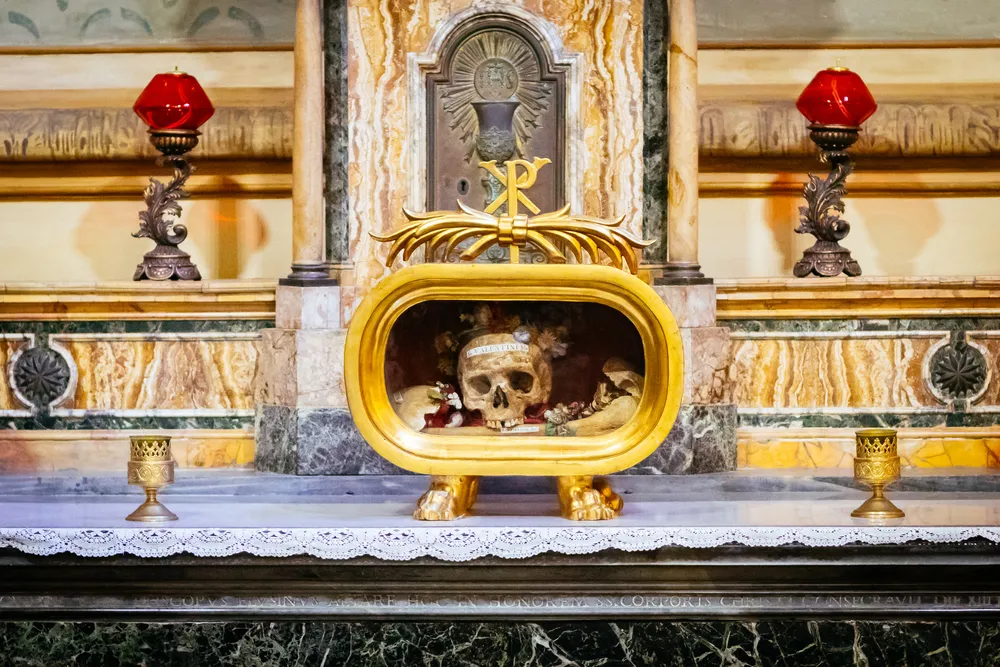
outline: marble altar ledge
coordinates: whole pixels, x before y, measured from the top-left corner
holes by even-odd
[[[280,498],[204,498],[163,495],[164,502],[181,517],[179,521],[153,526],[132,524],[123,519],[138,503],[118,497],[0,501],[0,547],[37,555],[116,556],[164,557],[179,554],[216,557],[247,553],[256,556],[285,557],[306,555],[327,559],[345,559],[367,556],[385,560],[409,560],[427,556],[448,561],[466,561],[491,556],[516,560],[545,553],[582,554],[614,549],[637,552],[669,547],[712,548],[724,545],[834,547],[862,544],[900,545],[912,542],[952,543],[975,539],[1000,544],[1000,493],[968,495],[897,493],[892,498],[908,513],[905,519],[878,524],[850,518],[850,511],[863,500],[863,493],[847,489],[837,492],[801,492],[782,499],[715,498],[678,500],[646,493],[628,500],[623,516],[613,522],[571,522],[558,517],[555,496],[486,496],[479,499],[476,515],[449,523],[418,522],[411,518],[412,500],[404,502],[399,496]]]

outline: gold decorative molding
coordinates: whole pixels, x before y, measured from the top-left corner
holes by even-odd
[[[0,201],[81,200],[138,200],[150,177],[159,171],[151,162],[146,173],[138,174],[135,162],[124,161],[102,162],[40,162],[0,161]],[[217,198],[259,199],[290,198],[292,191],[291,161],[287,160],[244,161],[221,159],[198,161],[198,169],[185,186],[194,199]],[[996,197],[1000,190],[1000,171],[978,172],[878,172],[855,173],[850,188],[850,197]],[[702,198],[765,197],[801,197],[805,173],[703,172],[699,173],[699,193]]]
[[[479,236],[474,244],[460,254],[460,260],[472,261],[493,244],[505,247],[532,244],[544,251],[550,264],[566,264],[566,254],[555,245],[563,242],[578,262],[582,264],[585,250],[593,263],[600,263],[602,251],[616,268],[627,268],[633,274],[638,273],[639,263],[638,250],[654,243],[635,238],[619,228],[625,218],[621,216],[612,221],[570,214],[568,205],[555,212],[529,217],[521,215],[494,217],[488,213],[472,209],[459,203],[460,212],[438,211],[427,213],[414,213],[403,209],[409,223],[385,236],[371,235],[377,240],[391,243],[386,265],[390,265],[401,252],[406,260],[416,248],[426,244],[430,256],[443,244],[446,257],[464,240]]]
[[[103,162],[0,162],[0,201],[83,200],[91,201],[124,200],[137,201],[151,176],[159,172],[151,162],[147,173],[138,174],[135,162],[125,161]],[[257,199],[290,198],[292,191],[291,160],[243,161],[227,160],[199,160],[198,169],[186,186],[193,199],[220,198]],[[850,187],[850,197],[996,197],[1000,189],[1000,172],[856,172]],[[702,198],[761,197],[801,197],[805,173],[765,173],[701,171],[699,175],[699,193]]]
[[[901,317],[956,317],[969,316],[1000,317],[1000,277],[915,277],[909,278],[875,277],[812,279],[789,278],[717,280],[717,306],[719,319],[842,319],[856,317],[880,318]]]
[[[188,320],[273,319],[275,315],[275,282],[268,280],[253,281],[217,280],[194,283],[111,282],[105,283],[14,283],[0,284],[0,321],[50,320]]]

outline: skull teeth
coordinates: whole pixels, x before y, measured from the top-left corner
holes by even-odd
[[[514,418],[506,420],[486,420],[486,427],[496,430],[499,430],[503,428],[511,428],[523,424],[524,420],[520,418]]]

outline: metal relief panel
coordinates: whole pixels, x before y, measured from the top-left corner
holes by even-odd
[[[493,198],[493,185],[478,166],[480,160],[495,160],[500,164],[511,158],[548,157],[554,166],[540,173],[533,189],[536,204],[543,210],[554,210],[565,203],[566,143],[565,99],[566,95],[565,67],[554,67],[551,55],[542,44],[508,18],[486,14],[456,30],[442,51],[438,68],[426,73],[427,105],[427,210],[454,208],[456,200],[480,210]]]

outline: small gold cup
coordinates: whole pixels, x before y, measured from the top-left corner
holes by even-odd
[[[897,432],[892,429],[864,429],[856,431],[856,456],[854,462],[854,481],[871,486],[872,496],[851,513],[852,517],[868,519],[892,519],[904,517],[904,513],[883,495],[884,488],[900,478],[900,462],[897,452]]]
[[[170,436],[131,436],[130,457],[128,464],[128,485],[142,486],[146,494],[146,501],[126,518],[131,521],[156,522],[176,520],[178,517],[157,500],[157,493],[159,489],[173,483],[175,463],[172,458],[170,447]]]

